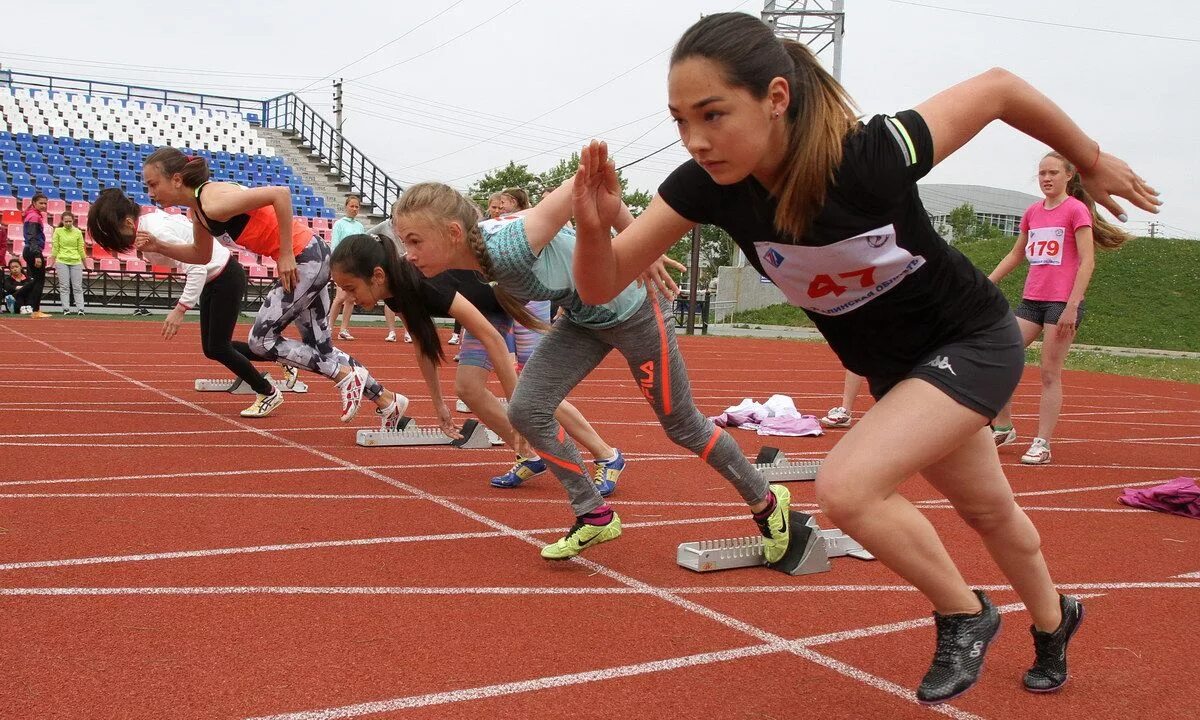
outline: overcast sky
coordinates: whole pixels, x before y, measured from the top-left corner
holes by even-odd
[[[307,87],[301,97],[332,118],[330,74],[345,77],[346,137],[402,183],[437,179],[464,189],[482,174],[513,159],[541,172],[594,136],[608,140],[620,163],[635,160],[671,142],[676,135],[666,110],[666,56],[681,32],[703,14],[735,9],[758,14],[763,0],[717,0],[572,2],[568,0],[446,0],[439,2],[364,3],[319,1],[170,3],[123,0],[47,3],[21,10],[20,32],[11,27],[0,49],[0,62],[9,69],[260,98]],[[866,114],[902,110],[971,75],[997,65],[1018,73],[1055,100],[1108,151],[1122,157],[1162,192],[1166,204],[1157,219],[1167,235],[1200,238],[1200,147],[1194,125],[1200,112],[1200,8],[1184,0],[1153,0],[1135,5],[1111,0],[977,0],[847,0],[842,80]],[[932,172],[928,181],[990,185],[1037,194],[1036,165],[1044,149],[1008,128],[995,125]],[[678,145],[625,171],[633,186],[651,190],[687,155]],[[1150,214],[1132,210],[1130,229],[1145,235]]]

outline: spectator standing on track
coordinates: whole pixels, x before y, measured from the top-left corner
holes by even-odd
[[[32,318],[50,317],[47,313],[41,312],[41,302],[44,289],[46,270],[46,260],[44,256],[46,241],[45,232],[47,197],[39,192],[34,195],[23,217],[24,248],[22,253],[25,263],[25,268],[34,285],[29,292],[29,303]]]
[[[73,295],[74,300],[75,314],[85,315],[83,279],[83,261],[86,254],[82,230],[75,225],[75,217],[71,212],[67,211],[62,214],[59,227],[54,230],[51,242],[51,253],[48,266],[56,268],[58,280],[61,310],[64,316],[71,313],[71,300]]]
[[[1082,187],[1080,175],[1075,166],[1059,153],[1050,152],[1041,159],[1038,172],[1039,186],[1046,198],[1031,205],[1022,216],[1019,235],[1012,249],[988,276],[996,284],[1027,259],[1030,266],[1021,301],[1014,311],[1026,348],[1041,335],[1041,394],[1037,435],[1020,460],[1025,464],[1039,465],[1051,463],[1050,443],[1060,413],[1063,399],[1061,377],[1065,360],[1084,314],[1084,297],[1095,267],[1095,247],[1117,249],[1129,239],[1129,235],[1097,215],[1094,202]],[[993,437],[997,446],[1007,445],[1018,438],[1012,423],[1011,402],[1003,407],[993,423]]]
[[[331,252],[336,249],[343,239],[352,235],[363,234],[367,232],[357,217],[361,209],[361,196],[351,194],[346,196],[344,210],[346,214],[334,224],[330,248]],[[331,327],[340,314],[338,340],[352,341],[356,339],[348,330],[355,304],[347,301],[345,293],[336,289],[329,322]],[[394,343],[397,338],[395,313],[385,306],[384,314],[388,329],[385,341]],[[405,342],[411,342],[411,338],[406,331]]]
[[[1088,190],[1115,214],[1121,212],[1113,193],[1155,212],[1158,194],[1118,158],[1107,154],[1049,99],[1012,74],[997,68],[953,86],[910,110],[861,121],[851,98],[804,44],[776,37],[769,26],[744,13],[716,13],[693,24],[676,44],[670,62],[667,104],[692,159],[667,177],[649,207],[614,239],[608,232],[621,207],[617,173],[602,142],[584,148],[575,186],[574,214],[578,228],[575,275],[580,296],[589,303],[610,300],[696,223],[714,224],[728,231],[753,264],[811,317],[847,369],[867,377],[877,402],[825,457],[816,481],[817,498],[828,518],[926,596],[934,607],[937,643],[933,661],[916,694],[922,704],[942,703],[972,688],[1000,624],[999,614],[983,592],[969,588],[928,519],[897,491],[903,481],[918,472],[945,496],[980,538],[1032,615],[1035,659],[1023,682],[1032,693],[1057,690],[1067,679],[1066,647],[1082,618],[1081,602],[1058,593],[1046,565],[1037,531],[1015,500],[999,460],[988,424],[1010,398],[1025,365],[1020,331],[1003,295],[964,256],[937,236],[917,192],[916,181],[997,119],[1083,163]]]
[[[844,379],[842,404],[829,410],[827,414],[819,420],[820,424],[827,428],[847,428],[851,425],[853,408],[854,404],[864,378],[850,371],[846,371]]]

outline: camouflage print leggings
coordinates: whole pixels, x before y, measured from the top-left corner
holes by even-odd
[[[296,258],[298,278],[292,292],[285,291],[277,279],[266,295],[249,334],[248,345],[253,353],[264,358],[283,361],[290,365],[334,379],[341,366],[361,366],[356,360],[334,346],[328,322],[330,299],[326,289],[330,279],[330,250],[324,241],[315,236]],[[384,389],[374,378],[368,377],[364,395],[373,401]],[[302,339],[297,341],[282,336],[283,330],[293,323]]]

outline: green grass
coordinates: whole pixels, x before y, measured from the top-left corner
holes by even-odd
[[[1098,251],[1096,268],[1087,294],[1085,315],[1076,340],[1082,344],[1192,351],[1200,350],[1200,241],[1136,238],[1117,251]],[[811,326],[812,322],[797,308],[784,304],[736,313],[730,322],[771,325]],[[1011,238],[960,243],[956,247],[984,272],[990,272],[1014,244]],[[1011,304],[1019,302],[1028,266],[1023,264],[999,285]]]
[[[1110,353],[1072,350],[1065,361],[1065,368],[1071,370],[1082,370],[1126,376],[1171,380],[1195,384],[1200,384],[1200,360],[1185,358],[1171,358],[1115,355]],[[1040,351],[1036,348],[1026,349],[1026,364],[1037,365],[1040,361]]]

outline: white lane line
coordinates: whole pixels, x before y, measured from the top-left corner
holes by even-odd
[[[57,596],[66,597],[111,596],[209,596],[268,595],[291,596],[326,595],[531,596],[538,595],[647,595],[644,591],[626,587],[546,587],[498,586],[492,587],[448,586],[167,586],[150,587],[0,587],[0,596]],[[918,592],[914,587],[902,585],[797,585],[793,586],[710,586],[663,588],[678,595],[845,593]],[[1200,589],[1200,582],[1130,582],[1126,583],[1068,583],[1055,585],[1061,591],[1094,591]],[[1009,585],[975,585],[979,589],[993,591],[1012,591]],[[910,621],[914,627],[929,623],[927,619]],[[866,637],[856,630],[845,632]]]
[[[511,537],[503,531],[480,531],[409,536],[397,536],[318,541],[161,552],[13,562],[0,564],[0,571],[168,560],[317,549],[412,543],[454,540]],[[745,513],[738,515],[622,523],[624,528],[630,529],[747,521]],[[562,527],[547,527],[519,531],[527,535],[557,535],[563,532]],[[411,496],[407,499],[421,499]]]

